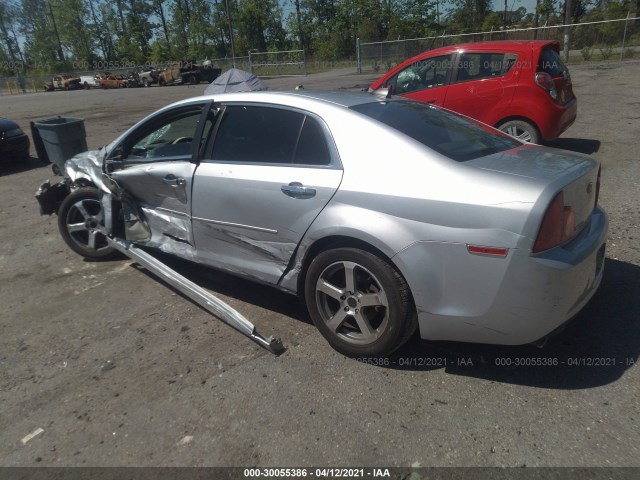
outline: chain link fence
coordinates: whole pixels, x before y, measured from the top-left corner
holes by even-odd
[[[290,50],[288,51],[254,52],[249,52],[250,71],[258,76],[301,76],[306,75],[306,62],[304,50]]]
[[[460,34],[445,34],[437,36],[402,40],[360,43],[359,39],[356,46],[357,72],[385,72],[402,61],[425,51],[449,45],[471,42],[497,40],[557,40],[563,46],[565,27],[569,27],[570,37],[569,63],[594,60],[619,60],[640,55],[640,18],[629,16],[627,18],[565,25],[544,26],[536,28],[520,28]]]
[[[293,50],[289,51],[259,52],[250,52],[249,56],[217,58],[206,61],[211,63],[212,67],[219,68],[224,72],[232,68],[236,68],[254,73],[258,76],[291,76],[306,75],[306,62],[304,50]],[[71,62],[69,74],[76,77],[85,76],[92,76],[97,72],[107,72],[126,76],[133,71],[143,71],[152,67],[161,70],[176,62],[166,61],[153,64],[149,63],[137,66],[133,64],[120,67],[119,62],[97,62],[96,69],[88,70],[91,64]],[[48,75],[35,75],[4,77],[0,77],[0,95],[11,95],[25,93],[43,92],[45,83],[49,83],[56,74]]]

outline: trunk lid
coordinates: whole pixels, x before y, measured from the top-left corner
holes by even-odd
[[[570,207],[575,213],[576,235],[586,226],[596,202],[599,162],[592,158],[572,152],[531,145],[523,145],[522,147],[465,162],[469,166],[508,175],[527,178],[539,184],[541,190],[550,194],[549,201],[559,192],[563,191],[565,207]]]

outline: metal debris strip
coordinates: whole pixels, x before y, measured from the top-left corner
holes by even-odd
[[[40,428],[38,428],[32,432],[21,439],[21,444],[25,445],[32,439],[44,432],[44,429]]]
[[[151,255],[124,239],[108,237],[109,245],[138,263],[167,282],[195,302],[266,349],[277,355],[282,354],[285,350],[280,339],[271,336],[266,338],[258,333],[255,326],[242,315],[230,306],[196,284],[172,269]]]

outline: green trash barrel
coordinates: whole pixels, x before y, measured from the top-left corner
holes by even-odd
[[[68,117],[56,117],[48,119],[32,122],[38,131],[49,161],[53,163],[60,173],[64,172],[64,162],[79,153],[87,151],[86,134],[83,119]]]

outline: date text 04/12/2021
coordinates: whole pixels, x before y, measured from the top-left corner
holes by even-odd
[[[245,478],[255,478],[259,477],[270,478],[284,478],[288,477],[301,478],[309,477],[326,478],[348,478],[387,477],[391,476],[389,469],[385,468],[289,468],[248,468],[243,471]]]

